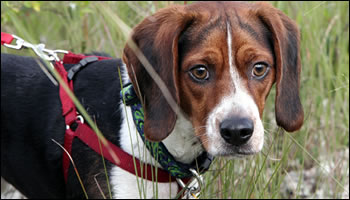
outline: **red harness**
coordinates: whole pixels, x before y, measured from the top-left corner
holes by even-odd
[[[133,157],[112,143],[107,141],[108,145],[103,145],[101,142],[101,148],[99,140],[95,132],[86,124],[77,119],[77,112],[74,104],[62,87],[60,87],[60,97],[62,104],[62,115],[64,116],[67,127],[64,142],[65,149],[71,154],[72,144],[74,137],[77,137],[96,152],[114,164],[131,173],[139,176],[147,174],[148,176],[142,178],[152,181],[156,181],[152,174],[156,174],[155,167],[148,164],[143,163],[136,158],[135,157],[136,170],[134,164]],[[64,55],[63,63],[74,64],[78,63],[81,60],[89,56],[70,53]],[[67,73],[63,66],[62,62],[56,62],[55,66],[66,84],[70,87],[71,91],[73,91],[73,81],[67,79]],[[157,175],[158,173],[157,182],[167,183],[176,181],[176,177],[171,177],[168,172],[158,168]],[[63,167],[65,180],[67,181],[68,170],[70,161],[67,154],[63,154]],[[74,131],[69,128],[73,123],[77,123],[79,127]],[[119,157],[119,162],[112,157],[110,149]],[[96,56],[100,60],[110,59],[112,58]],[[184,182],[188,182],[190,180],[185,178]]]
[[[152,181],[156,181],[162,183],[176,182],[176,177],[172,177],[168,172],[159,168],[155,169],[155,167],[144,163],[125,152],[117,146],[107,140],[107,146],[100,142],[98,137],[94,131],[86,124],[81,122],[78,118],[75,105],[60,83],[59,94],[62,105],[62,115],[65,117],[66,129],[64,140],[64,147],[71,156],[72,148],[72,143],[74,138],[77,137],[92,149],[112,163],[125,170],[133,174],[143,178]],[[62,64],[77,64],[83,59],[89,57],[97,57],[99,60],[112,59],[108,57],[94,56],[87,56],[80,54],[74,54],[71,52],[67,52],[69,53],[64,55],[63,61],[55,61],[54,65],[63,80],[69,87],[72,92],[73,90],[73,81],[67,78],[67,72]],[[69,156],[65,153],[63,153],[63,172],[65,181],[67,182],[68,172],[70,161]],[[11,34],[1,32],[1,45],[10,44],[14,38]],[[77,122],[77,128],[73,131],[70,126]],[[186,184],[189,182],[190,178],[185,178],[181,180]],[[115,153],[118,157],[119,161],[112,156],[111,151]],[[157,174],[157,179],[153,178],[152,174]],[[134,165],[134,159],[135,163],[136,167]]]

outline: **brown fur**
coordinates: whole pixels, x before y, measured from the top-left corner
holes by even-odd
[[[234,65],[257,105],[261,116],[264,108],[265,101],[274,82],[277,82],[276,107],[276,119],[278,124],[288,131],[294,131],[299,129],[303,122],[303,112],[299,97],[299,78],[301,69],[299,51],[299,32],[295,23],[282,13],[267,3],[211,2],[206,2],[183,6],[175,5],[161,10],[152,16],[147,18],[135,27],[131,38],[138,46],[167,86],[173,97],[177,103],[192,122],[197,134],[203,137],[205,122],[210,112],[218,103],[221,98],[230,91],[227,84],[230,80],[228,54],[226,22],[231,26]],[[123,59],[127,66],[129,74],[134,85],[139,84],[140,92],[139,97],[145,100],[144,104],[145,120],[145,134],[148,139],[158,142],[168,136],[175,126],[176,115],[167,102],[156,84],[148,74],[129,45],[125,46]],[[200,64],[206,65],[211,75],[209,81],[199,84],[193,81],[189,75],[189,71],[193,66]],[[251,70],[257,61],[264,61],[271,66],[269,74],[262,80],[256,80],[251,77]],[[134,69],[136,77],[132,73]]]

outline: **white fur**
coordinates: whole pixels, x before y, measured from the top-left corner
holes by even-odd
[[[244,87],[235,66],[233,64],[231,27],[227,22],[227,39],[231,80],[232,80],[230,93],[222,98],[220,102],[209,115],[206,124],[207,129],[206,132],[208,139],[209,153],[213,155],[224,155],[235,156],[236,152],[232,152],[232,150],[221,136],[219,126],[220,122],[233,113],[236,113],[248,117],[254,121],[254,132],[247,144],[242,147],[241,152],[248,153],[257,153],[262,149],[264,136],[264,131],[257,106],[252,97]],[[150,181],[139,178],[115,166],[111,169],[110,180],[114,196],[112,198],[174,198],[177,193],[178,187],[176,183],[158,183],[157,186]],[[173,131],[163,142],[171,154],[180,162],[189,163],[201,153],[203,152],[203,147],[194,134],[193,125],[187,120],[182,117],[178,117]],[[138,133],[133,121],[130,107],[126,107],[126,114],[124,104],[121,105],[123,119],[120,137],[121,148],[125,151],[144,162],[160,167],[152,157],[143,143]],[[127,80],[127,72],[122,76],[124,85]],[[196,145],[192,145],[195,141]]]
[[[175,182],[171,183],[159,183],[157,185],[147,180],[138,178],[134,175],[129,173],[118,167],[114,166],[111,170],[110,182],[114,196],[112,198],[173,198],[177,195],[178,187]],[[194,135],[192,124],[187,119],[178,118],[173,131],[163,142],[171,154],[180,162],[189,163],[193,161],[199,154],[203,152],[203,148],[198,140]],[[155,161],[145,146],[134,124],[130,107],[125,107],[123,103],[121,103],[121,111],[123,120],[120,132],[120,140],[121,148],[126,152],[134,156],[145,163],[151,164],[160,168],[162,167],[157,163]],[[123,84],[127,83],[127,77],[123,72],[122,76]],[[193,146],[192,143],[197,141],[197,144]]]
[[[233,63],[232,47],[232,43],[231,28],[229,23],[227,23],[227,41],[228,47],[229,65],[229,69],[232,81],[229,94],[223,97],[221,101],[213,110],[209,115],[207,122],[207,132],[209,147],[209,152],[213,155],[226,155],[235,156],[235,152],[232,152],[220,134],[220,129],[219,124],[226,118],[233,114],[238,114],[250,118],[254,123],[254,131],[252,136],[248,142],[241,150],[242,152],[251,154],[259,152],[262,148],[264,140],[264,131],[257,106],[252,97],[242,83],[236,68]]]
[[[190,163],[204,151],[202,146],[198,139],[194,134],[194,130],[192,125],[191,122],[186,119],[179,117],[178,117],[173,131],[163,142],[167,148],[168,150],[178,161],[189,164]],[[195,146],[193,143],[196,142]]]
[[[138,178],[135,175],[131,174],[116,166],[114,166],[111,171],[110,181],[114,195],[113,198],[155,198],[157,195],[157,198],[172,198],[176,195],[177,191],[177,184],[175,183],[167,184],[169,183],[158,183],[158,185],[154,184],[150,181],[144,179]],[[125,115],[124,106],[125,105],[121,105],[122,112],[124,117],[122,126],[121,131],[120,139],[121,147],[123,150],[131,155],[133,155],[145,163],[151,164],[160,167],[155,161],[150,154],[144,145],[137,131],[132,118],[131,111],[130,107],[126,107],[127,115]],[[155,189],[158,187],[158,194],[153,194]],[[129,131],[128,125],[126,117],[127,117],[129,122],[130,132]],[[170,186],[172,191],[170,195],[170,193]]]

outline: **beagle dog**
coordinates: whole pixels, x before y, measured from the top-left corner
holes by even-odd
[[[121,88],[117,68],[121,67],[123,75],[123,83],[130,81],[134,87],[138,97],[143,100],[145,138],[152,141],[162,141],[170,153],[178,162],[190,163],[201,153],[206,152],[213,156],[221,156],[232,158],[255,154],[262,149],[264,141],[264,128],[261,120],[266,99],[273,84],[276,83],[275,111],[277,124],[290,132],[300,129],[303,123],[303,111],[299,96],[300,76],[301,68],[299,46],[300,35],[296,24],[283,13],[267,3],[223,2],[199,2],[188,5],[174,5],[160,10],[144,20],[134,28],[130,40],[135,43],[166,87],[172,99],[181,111],[181,115],[177,114],[162,91],[162,87],[154,79],[129,43],[125,46],[122,60],[124,65],[117,59],[99,61],[88,65],[75,77],[74,92],[107,139],[144,162],[160,167],[147,150],[136,130],[129,107],[125,107],[119,94]],[[65,126],[61,111],[58,90],[40,69],[33,58],[2,54],[1,59],[1,176],[30,198],[85,198],[84,193],[72,167],[70,169],[67,183],[64,182],[62,171],[62,149],[52,142],[52,138],[63,145]],[[160,183],[156,186],[152,182],[140,179],[107,161],[106,166],[110,188],[109,192],[104,168],[100,156],[79,140],[74,139],[72,150],[72,157],[76,165],[89,198],[103,198],[102,193],[108,198],[110,193],[113,198],[174,198],[178,187],[176,183]]]

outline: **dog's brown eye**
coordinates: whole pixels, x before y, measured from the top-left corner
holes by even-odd
[[[268,70],[268,66],[267,65],[262,63],[257,63],[259,64],[255,64],[252,72],[253,76],[257,78],[261,78],[265,76]]]
[[[207,69],[204,65],[198,65],[194,67],[190,70],[191,77],[192,76],[195,80],[200,81],[207,80],[209,77],[209,73]]]

